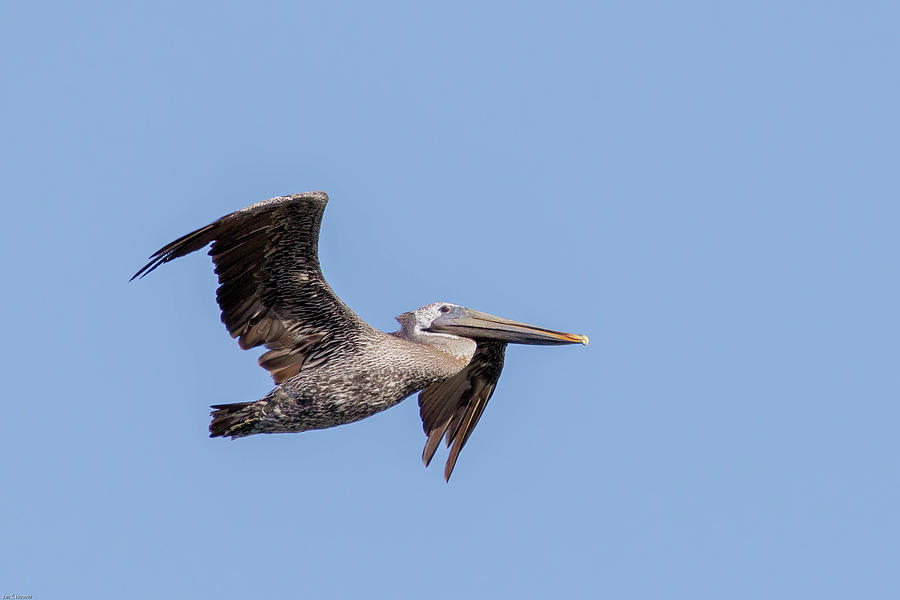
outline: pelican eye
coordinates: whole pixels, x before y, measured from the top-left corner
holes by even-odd
[[[446,306],[443,306],[439,309],[441,313],[447,313],[451,311],[451,307],[444,305]]]

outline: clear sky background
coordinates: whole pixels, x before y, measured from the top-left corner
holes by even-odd
[[[0,18],[3,234],[2,458],[0,468],[0,594],[31,594],[37,600],[93,598],[900,598],[900,375],[898,245],[900,138],[900,11],[896,2],[640,2],[528,5],[520,3],[156,2],[23,2],[5,4]],[[363,422],[325,431],[227,441],[207,438],[209,404],[256,400],[272,387],[254,352],[240,352],[219,321],[211,262],[200,252],[130,284],[128,279],[159,246],[228,212],[271,196],[310,190],[329,192],[319,254],[335,292],[374,326],[392,331],[395,315],[439,299],[592,338],[590,347],[512,347],[495,395],[447,485],[438,466],[421,467],[423,436],[414,398]]]

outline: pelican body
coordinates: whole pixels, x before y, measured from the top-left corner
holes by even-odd
[[[319,227],[328,196],[320,191],[265,200],[226,216],[161,248],[133,278],[143,276],[162,264],[209,245],[220,285],[216,293],[224,324],[243,350],[263,345],[269,350],[260,356],[259,364],[270,372],[277,386],[259,401],[213,406],[210,436],[238,438],[258,433],[300,432],[354,422],[389,408],[419,390],[420,413],[427,438],[422,457],[427,467],[442,438],[451,449],[444,471],[448,481],[457,459],[492,393],[502,369],[506,344],[587,344],[587,337],[535,327],[441,301],[398,316],[400,330],[390,333],[379,332],[360,318],[335,295],[322,276],[317,253]]]

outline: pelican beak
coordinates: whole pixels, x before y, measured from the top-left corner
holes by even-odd
[[[455,307],[453,311],[438,317],[434,320],[428,330],[440,333],[447,333],[475,340],[494,340],[512,343],[535,345],[557,345],[579,343],[586,345],[590,342],[587,336],[550,330],[510,320],[462,307]]]

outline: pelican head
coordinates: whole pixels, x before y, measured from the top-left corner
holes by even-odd
[[[419,337],[438,334],[465,338],[476,341],[489,340],[532,345],[555,345],[579,343],[588,345],[588,336],[551,330],[514,321],[446,302],[428,304],[411,313],[408,322]],[[408,324],[401,320],[405,327]]]

